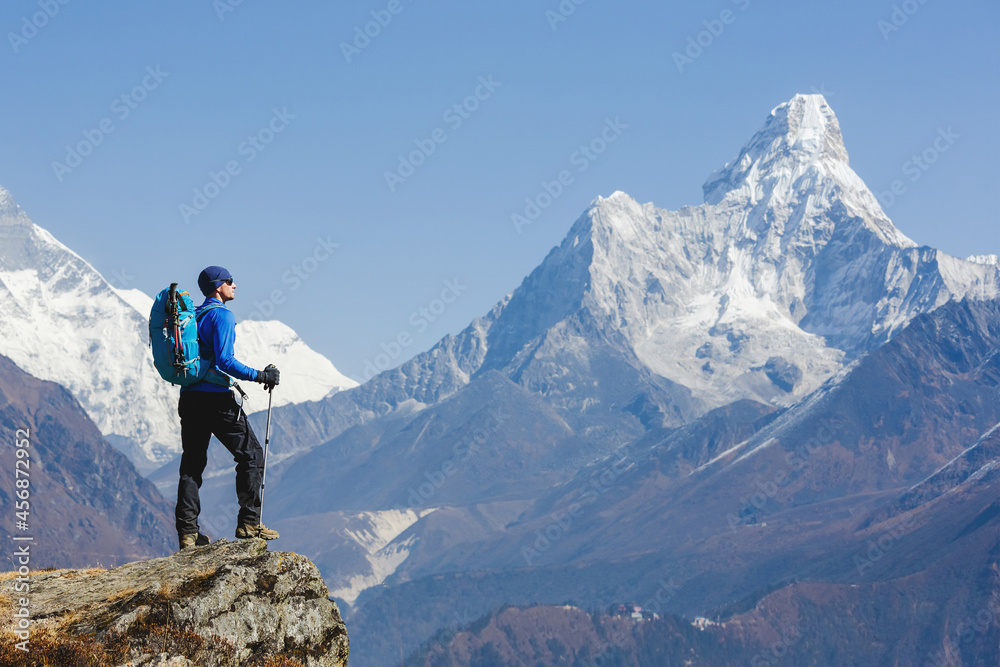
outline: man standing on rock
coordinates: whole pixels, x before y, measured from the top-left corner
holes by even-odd
[[[270,391],[279,383],[279,371],[273,364],[260,371],[250,368],[234,357],[235,315],[224,305],[235,298],[236,285],[229,271],[220,266],[209,266],[199,274],[198,285],[206,299],[196,310],[201,357],[211,363],[211,371],[205,380],[181,389],[178,410],[181,421],[182,451],[176,510],[176,525],[181,549],[208,543],[208,538],[199,533],[200,500],[199,495],[210,439],[213,434],[232,454],[236,463],[236,489],[240,508],[235,536],[239,538],[259,537],[269,540],[279,538],[279,533],[260,524],[261,493],[264,453],[246,418],[241,405],[229,385],[229,378],[260,382]]]

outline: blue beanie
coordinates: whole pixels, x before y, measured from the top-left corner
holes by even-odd
[[[198,285],[203,294],[207,296],[216,291],[220,283],[233,278],[228,270],[219,266],[209,266],[200,273],[198,279]]]

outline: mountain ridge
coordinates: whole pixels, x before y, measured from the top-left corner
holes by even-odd
[[[678,567],[690,581],[674,600],[679,611],[704,611],[788,582],[794,562],[825,576],[855,567],[838,534],[857,546],[870,538],[855,528],[899,491],[953,458],[987,427],[966,414],[979,409],[984,420],[996,410],[980,380],[949,366],[947,326],[966,331],[981,347],[991,335],[981,319],[1000,295],[1000,272],[993,263],[960,260],[899,235],[860,178],[850,170],[836,119],[821,98],[796,98],[777,109],[785,116],[757,133],[724,177],[710,177],[707,203],[671,211],[640,203],[621,191],[596,199],[520,286],[458,334],[356,388],[311,405],[278,410],[274,431],[299,454],[274,469],[284,497],[274,499],[279,521],[309,526],[296,490],[316,485],[317,457],[339,462],[337,490],[322,497],[321,509],[352,525],[375,524],[401,509],[389,479],[418,491],[420,515],[378,549],[346,543],[351,564],[336,571],[330,587],[352,597],[351,612],[364,626],[362,642],[375,641],[392,587],[429,591],[501,602],[500,590],[519,589],[505,600],[519,605],[538,591],[575,590],[590,598],[627,585],[625,575]],[[574,453],[560,468],[527,464],[498,487],[473,464],[449,467],[448,450],[472,424],[448,415],[449,401],[469,402],[480,393],[494,408],[524,416],[526,425],[545,413],[568,427]],[[921,400],[886,397],[899,373],[914,374]],[[502,429],[488,445],[517,451],[531,444]],[[939,371],[963,392],[956,399],[925,377]],[[907,420],[897,403],[926,405],[926,418]],[[558,574],[561,588],[546,585],[541,571]],[[588,572],[595,580],[572,584],[573,571]],[[836,563],[820,559],[824,545],[838,554]],[[787,537],[785,525],[802,526],[801,535]],[[509,382],[523,390],[513,402]],[[876,446],[866,428],[886,441]],[[864,400],[866,382],[877,393]],[[829,519],[810,524],[812,512]],[[545,439],[539,450],[560,447]],[[834,407],[845,417],[825,417]],[[761,173],[763,164],[781,173]]]
[[[362,593],[350,612],[360,655],[376,655],[388,610],[404,615],[434,599],[434,612],[445,624],[456,613],[473,619],[501,605],[556,604],[573,599],[587,608],[645,597],[668,578],[675,583],[660,610],[687,617],[749,614],[774,592],[784,625],[802,605],[815,611],[818,600],[843,601],[846,617],[837,632],[855,633],[879,607],[874,601],[938,599],[942,610],[935,619],[906,615],[928,631],[920,650],[938,650],[952,623],[990,601],[989,590],[976,583],[990,573],[1000,522],[995,496],[1000,468],[996,461],[1000,328],[1000,300],[981,302],[969,300],[922,315],[888,343],[861,358],[800,405],[780,410],[746,401],[703,416],[687,427],[655,433],[583,468],[571,479],[505,513],[500,502],[451,507],[446,501],[398,535],[410,553],[385,583]],[[970,460],[957,470],[956,483],[934,484],[913,503],[911,487],[956,461]],[[815,615],[809,630],[828,652],[834,650]],[[946,575],[955,581],[949,594],[927,583]],[[878,648],[907,662],[906,644]],[[416,624],[408,626],[408,643],[420,635]],[[839,664],[847,653],[830,653],[827,661]],[[800,647],[806,657],[817,648],[813,641]],[[874,596],[867,601],[858,587]]]
[[[21,518],[16,527],[13,520],[0,528],[0,536],[17,539],[12,532],[15,527],[31,538],[33,568],[83,566],[163,555],[174,547],[173,510],[149,481],[141,477],[131,462],[108,444],[72,394],[61,385],[31,377],[10,360],[0,354],[0,421],[10,434],[26,444],[15,472],[11,450],[11,467],[0,470],[0,508],[13,517],[16,508]]]
[[[869,190],[849,167],[837,119],[821,95],[807,95],[778,106],[734,162],[706,182],[707,203],[670,211],[637,202],[623,192],[596,198],[565,236],[513,292],[455,336],[446,336],[428,351],[371,379],[363,387],[326,399],[312,410],[318,419],[299,410],[293,419],[309,439],[287,430],[281,436],[300,452],[336,436],[342,429],[402,409],[421,409],[454,393],[482,372],[497,369],[525,386],[560,397],[564,418],[578,420],[596,405],[627,405],[636,399],[655,406],[664,423],[679,425],[713,408],[744,398],[780,406],[794,404],[862,353],[885,342],[914,316],[967,296],[985,300],[1000,295],[1000,270],[995,264],[962,260],[915,244],[894,228]],[[630,395],[603,396],[566,367],[587,369],[594,345],[614,351],[618,367],[642,378]],[[754,193],[767,178],[757,172],[763,163],[778,171],[768,198]]]

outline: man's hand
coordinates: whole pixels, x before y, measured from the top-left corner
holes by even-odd
[[[263,384],[265,388],[269,391],[279,384],[280,373],[276,366],[270,364],[258,373],[257,381]]]

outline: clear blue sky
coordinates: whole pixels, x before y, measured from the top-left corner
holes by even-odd
[[[226,0],[176,3],[7,0],[0,11],[3,96],[0,106],[0,180],[32,217],[117,284],[153,293],[175,279],[194,288],[197,272],[206,264],[226,265],[238,279],[237,317],[247,317],[277,290],[274,313],[348,374],[359,378],[383,346],[403,334],[412,342],[392,358],[396,364],[458,331],[512,290],[561,238],[592,199],[619,190],[666,209],[701,204],[704,178],[735,155],[774,107],[800,92],[824,92],[840,120],[853,167],[876,193],[900,179],[906,187],[887,210],[897,226],[914,240],[959,256],[1000,250],[1000,215],[994,202],[1000,175],[1000,5],[991,0],[807,1],[718,0],[695,3],[566,1],[433,3],[425,0],[284,3]],[[565,168],[574,179],[531,225],[517,232],[510,219]],[[609,118],[627,125],[595,160],[573,154],[601,134]],[[384,176],[418,145],[435,150],[391,189]],[[957,136],[925,171],[907,162],[948,129]],[[377,35],[345,55],[343,45],[380,17]],[[704,45],[690,62],[676,63],[691,39]],[[66,147],[81,144],[88,155],[67,160]],[[455,279],[446,304],[436,301]]]

